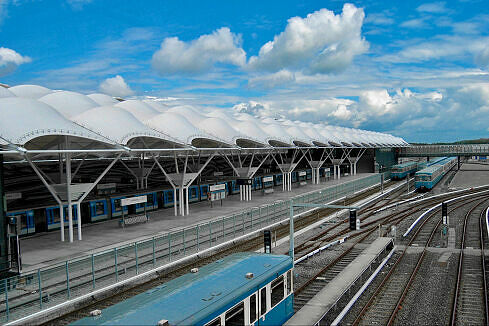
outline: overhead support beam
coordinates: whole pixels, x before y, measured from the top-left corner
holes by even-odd
[[[293,152],[292,158],[289,160],[284,160],[280,152],[279,155],[281,162],[280,164],[274,154],[272,157],[275,161],[277,165],[282,173],[283,181],[283,191],[292,191],[292,173],[300,161],[304,158],[308,150],[302,152],[302,156],[297,160],[298,154],[300,149],[295,148]]]

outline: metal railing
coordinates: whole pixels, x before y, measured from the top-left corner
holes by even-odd
[[[460,145],[428,145],[412,146],[401,148],[399,154],[402,156],[468,156],[489,155],[489,144],[462,144]]]
[[[381,178],[380,173],[370,176],[297,196],[287,200],[280,200],[273,203],[251,208],[242,212],[222,217],[167,233],[83,257],[66,261],[52,266],[18,276],[11,277],[0,281],[0,322],[13,321],[60,304],[67,301],[128,279],[142,273],[161,267],[174,261],[257,230],[269,225],[289,218],[289,207],[291,199],[296,203],[319,203],[330,202],[379,183]],[[297,213],[305,212],[306,208],[296,208]],[[384,177],[389,178],[390,173],[386,173]]]

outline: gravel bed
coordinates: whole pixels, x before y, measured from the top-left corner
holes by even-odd
[[[456,279],[456,269],[458,260],[456,252],[452,254],[445,267],[437,262],[441,254],[428,252],[425,256],[423,263],[404,301],[395,321],[394,325],[447,325],[449,322],[454,286]]]

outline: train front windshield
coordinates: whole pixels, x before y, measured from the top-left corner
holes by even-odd
[[[416,181],[430,181],[431,179],[430,175],[417,175],[416,177]]]

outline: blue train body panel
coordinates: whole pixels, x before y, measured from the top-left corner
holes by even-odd
[[[89,202],[90,212],[90,217],[92,222],[103,220],[105,220],[109,218],[109,212],[107,202],[104,198],[100,200],[92,200]]]
[[[209,190],[209,185],[207,184],[203,184],[199,186],[200,190],[200,201],[204,201],[208,199],[207,198]]]
[[[283,183],[283,175],[281,174],[275,174],[274,177],[274,182],[275,186],[282,185]]]
[[[111,203],[111,213],[112,217],[122,216],[122,208],[124,211],[125,216],[128,212],[128,207],[126,206],[122,207],[120,203],[121,199],[127,198],[125,196],[121,196],[119,197],[114,197],[110,199]]]
[[[188,188],[189,190],[189,202],[195,202],[200,201],[200,195],[199,186],[197,185],[193,185]]]
[[[262,179],[262,177],[254,177],[253,180],[253,190],[258,190],[263,188]]]
[[[309,169],[307,170],[306,171],[306,180],[311,180],[312,178],[312,171],[313,170]]]
[[[9,212],[6,214],[9,218],[13,216],[17,217],[17,223],[20,223],[21,226],[20,235],[24,235],[31,234],[35,233],[34,210],[26,210],[25,211],[21,211]]]
[[[237,180],[233,180],[229,183],[231,184],[230,187],[230,193],[233,194],[239,194],[240,192],[240,186],[237,184]]]
[[[59,229],[60,227],[60,220],[59,207],[57,206],[53,206],[55,207],[50,207],[46,208],[46,212],[47,226],[48,230]],[[78,221],[76,205],[72,206],[73,221],[73,225],[77,225]],[[68,206],[64,204],[64,222],[66,226],[68,222]]]
[[[170,325],[204,325],[235,306],[280,276],[294,268],[290,256],[253,253],[249,252],[231,255],[199,269],[197,273],[187,274],[103,310],[101,316],[95,317],[87,317],[76,322],[72,325],[157,325],[160,320],[168,320]],[[282,325],[293,313],[293,292],[288,293],[284,291],[284,295],[276,305],[266,312],[264,320],[260,317],[259,325]],[[252,278],[246,277],[246,273],[254,273]]]
[[[147,196],[147,202],[145,203],[141,203],[135,204],[135,209],[136,213],[139,213],[144,212],[145,206],[147,211],[154,210],[158,208],[157,196],[156,192],[152,192],[154,193],[139,194],[134,196],[134,197],[143,196]]]
[[[439,158],[436,162],[431,164],[423,170],[419,171],[415,174],[415,189],[425,189],[429,190],[433,188],[454,165],[456,161],[456,157],[446,157],[444,158]]]

